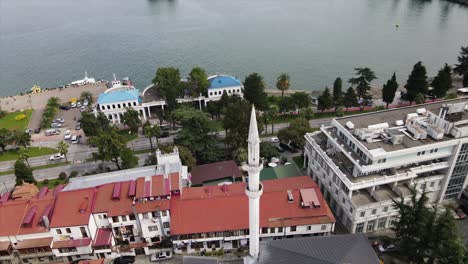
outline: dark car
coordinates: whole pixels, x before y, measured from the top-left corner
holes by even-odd
[[[40,133],[41,129],[40,126],[38,129],[37,127],[34,131],[35,134],[36,132],[36,134]]]
[[[68,105],[61,105],[59,108],[62,110],[69,110],[70,108],[70,106]]]
[[[131,256],[122,256],[120,257],[119,257],[115,259],[114,259],[113,263],[116,264],[129,264],[134,263],[135,259],[135,257]]]
[[[160,138],[165,138],[170,136],[170,133],[167,131],[162,131],[160,135]]]

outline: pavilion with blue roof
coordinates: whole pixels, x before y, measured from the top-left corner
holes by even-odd
[[[99,104],[109,104],[117,102],[128,101],[139,100],[139,94],[138,90],[134,89],[130,89],[132,90],[122,90],[114,91],[107,93],[103,93],[99,95],[97,102]]]
[[[235,77],[228,75],[216,75],[208,77],[208,80],[210,84],[208,88],[208,98],[212,99],[213,98],[220,98],[225,91],[229,95],[237,94],[239,96],[243,96],[242,89],[243,91],[243,86],[241,81]]]

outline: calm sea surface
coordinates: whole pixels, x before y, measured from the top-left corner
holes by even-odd
[[[36,83],[43,87],[55,87],[82,78],[85,71],[97,79],[111,79],[114,72],[119,77],[129,76],[140,89],[150,83],[157,67],[172,66],[180,68],[183,75],[187,74],[191,68],[198,65],[203,67],[210,73],[228,73],[243,79],[246,74],[256,71],[262,74],[270,87],[274,87],[276,76],[282,72],[290,73],[294,89],[317,90],[331,84],[338,75],[346,79],[352,75],[354,66],[370,66],[378,75],[377,83],[383,83],[396,70],[399,80],[406,80],[411,68],[418,60],[422,60],[430,74],[434,74],[445,62],[454,64],[461,45],[468,45],[468,7],[440,0],[212,0],[79,0],[0,0],[0,96],[11,95],[27,90]]]

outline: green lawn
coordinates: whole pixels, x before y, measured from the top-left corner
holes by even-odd
[[[210,128],[211,128],[216,131],[220,131],[224,130],[223,125],[223,120],[219,120],[221,119],[217,120],[209,120],[209,124]]]
[[[5,128],[11,130],[19,130],[24,131],[27,127],[29,123],[33,109],[27,109],[22,112],[18,111],[17,112],[9,113],[4,117],[0,119],[0,128]],[[26,115],[27,116],[23,119],[18,121],[14,119],[16,118],[15,117],[22,113]]]
[[[129,134],[129,130],[127,129],[123,129],[125,130],[118,130],[118,133],[121,135],[126,137],[128,141],[130,141],[135,139],[139,136],[138,135],[137,133],[133,133]]]
[[[33,167],[32,168],[33,170],[44,169],[49,168],[62,166],[70,164],[70,162],[59,162],[57,163],[52,163],[50,164]],[[0,176],[12,174],[14,174],[14,170],[10,170],[8,171],[2,171],[0,172]]]
[[[30,156],[30,157],[34,157],[48,155],[52,154],[57,153],[58,150],[56,149],[44,147],[41,148],[37,147],[28,147],[28,152]],[[17,150],[10,150],[0,154],[0,162],[12,160],[15,160],[19,158],[19,155]]]
[[[43,186],[47,186],[50,189],[52,189],[56,187],[57,185],[62,184],[66,184],[67,182],[67,180],[61,180],[57,178],[55,179],[51,179],[37,182],[37,186],[39,189],[43,187]]]

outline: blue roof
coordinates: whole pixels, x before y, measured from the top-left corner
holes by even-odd
[[[240,81],[234,77],[226,75],[219,75],[209,79],[210,85],[208,89],[222,88],[229,87],[239,86],[243,84]]]
[[[115,91],[107,93],[103,93],[99,95],[97,103],[100,104],[104,104],[122,101],[126,101],[135,100],[139,99],[139,94],[138,90],[134,89],[130,90],[125,90]]]

